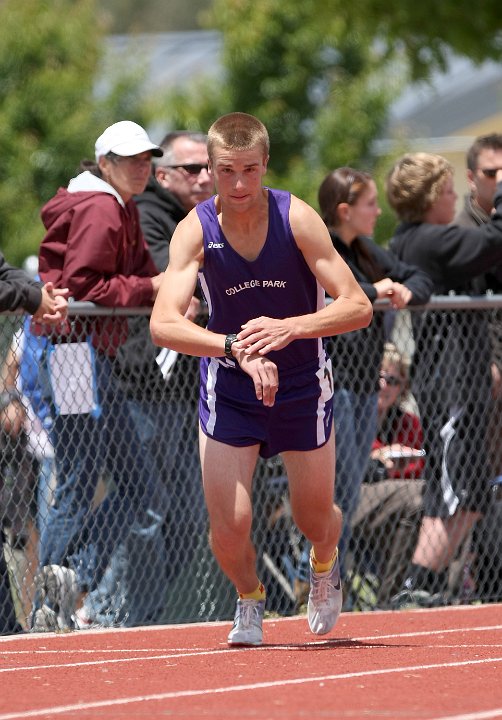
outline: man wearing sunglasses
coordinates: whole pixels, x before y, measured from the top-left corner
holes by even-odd
[[[141,225],[155,262],[165,268],[168,261],[169,242],[179,221],[183,219],[193,207],[213,194],[213,182],[208,173],[208,159],[205,134],[186,131],[168,133],[161,143],[165,154],[162,158],[162,162],[155,163],[152,176],[145,191],[135,199],[140,211]]]
[[[493,211],[493,202],[497,184],[496,177],[498,169],[502,168],[502,134],[494,133],[478,136],[468,150],[466,156],[467,176],[469,191],[465,196],[463,208],[458,212],[454,220],[455,224],[471,227],[478,227],[488,222]],[[492,344],[492,361],[491,365],[493,405],[491,407],[488,426],[489,448],[492,459],[494,476],[502,474],[502,449],[500,441],[500,434],[502,426],[502,308],[493,311],[489,327]],[[499,541],[500,511],[493,505],[490,512],[478,524],[474,533],[472,551],[476,557],[478,575],[477,582],[479,595],[483,594],[483,579],[498,572],[492,568],[498,553],[490,553],[488,548],[497,548]],[[502,294],[502,287],[494,286],[494,291]],[[486,288],[482,286],[478,290],[483,293]],[[487,282],[489,277],[482,281]]]
[[[469,149],[466,156],[467,172],[467,178],[469,186],[469,192],[464,199],[464,207],[456,216],[454,220],[455,224],[466,226],[479,226],[488,221],[493,209],[493,200],[496,188],[496,175],[497,169],[502,168],[502,134],[493,133],[477,137]]]

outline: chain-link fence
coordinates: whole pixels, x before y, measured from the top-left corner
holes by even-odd
[[[0,349],[2,354],[0,515],[5,573],[0,563],[0,606],[12,599],[18,621],[24,628],[52,629],[46,618],[36,620],[36,612],[51,589],[51,579],[61,581],[60,567],[71,568],[76,582],[68,588],[77,605],[76,627],[133,625],[232,618],[236,592],[217,567],[210,551],[198,456],[198,360],[155,349],[144,342],[148,319],[143,309],[128,317],[129,353],[111,360],[95,350],[90,339],[93,324],[106,322],[108,314],[125,318],[126,310],[107,311],[82,302],[71,305],[72,333],[61,339],[37,334],[26,316],[0,316]],[[455,392],[462,396],[463,423],[456,431],[473,440],[477,452],[459,453],[455,465],[466,483],[480,483],[484,515],[462,538],[448,567],[449,603],[500,601],[502,594],[501,505],[490,485],[502,472],[502,408],[500,374],[490,374],[491,361],[497,362],[498,331],[502,312],[502,298],[456,298],[436,298],[425,308],[396,313],[381,305],[388,338],[403,357],[421,361],[411,380],[412,393],[400,392],[394,403],[406,417],[413,416],[422,427],[426,455],[412,474],[406,468],[421,455],[422,442],[391,438],[373,445],[356,507],[350,519],[351,535],[345,558],[345,609],[389,608],[400,589],[417,544],[424,510],[424,478],[435,447],[431,434],[444,432],[444,426],[435,426],[438,405],[448,406],[449,420],[455,417]],[[286,615],[300,610],[306,594],[305,558],[309,549],[292,521],[283,465],[279,457],[258,463],[255,478],[255,522],[253,531],[258,553],[258,572],[267,588],[267,610]],[[9,632],[7,613],[0,607],[0,633]],[[391,386],[392,373],[387,370],[386,381]],[[342,359],[349,367],[353,358]]]

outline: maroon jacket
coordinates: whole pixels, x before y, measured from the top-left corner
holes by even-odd
[[[47,231],[39,250],[39,274],[44,282],[51,281],[58,287],[68,287],[71,297],[78,301],[89,301],[108,307],[133,307],[151,305],[153,290],[150,278],[158,274],[141,231],[137,209],[133,200],[125,204],[111,186],[86,171],[70,182],[68,189],[60,188],[55,196],[42,208],[41,215]],[[127,320],[120,317],[100,317],[78,329],[79,332],[92,332],[94,346],[112,356],[127,335]]]

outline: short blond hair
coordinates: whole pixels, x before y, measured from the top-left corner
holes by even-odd
[[[268,155],[270,146],[268,131],[259,119],[249,114],[240,112],[235,112],[222,116],[212,124],[208,131],[208,155],[211,160],[215,146],[233,150],[249,150],[258,147],[262,147],[264,155]]]
[[[404,155],[397,161],[387,177],[386,186],[387,200],[399,219],[406,222],[422,222],[426,213],[439,198],[446,180],[453,175],[453,166],[441,155],[419,152]]]

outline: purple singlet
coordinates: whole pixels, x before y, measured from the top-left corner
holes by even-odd
[[[282,350],[271,352],[268,356],[279,368],[279,387],[274,408],[266,408],[256,397],[251,379],[236,363],[225,358],[202,358],[200,415],[203,432],[218,440],[233,445],[261,444],[260,454],[270,456],[286,449],[312,449],[325,443],[329,437],[332,416],[331,405],[332,387],[330,363],[327,362],[321,339],[303,339],[294,341]],[[268,189],[269,221],[267,237],[259,256],[253,261],[246,260],[233,249],[221,230],[213,198],[197,205],[196,210],[203,229],[204,265],[198,275],[209,310],[208,330],[225,334],[240,331],[242,324],[253,318],[264,316],[280,318],[310,314],[325,306],[324,291],[308,266],[294,239],[289,221],[290,192]],[[271,439],[271,426],[277,431]],[[278,424],[277,417],[280,413],[283,420]]]

